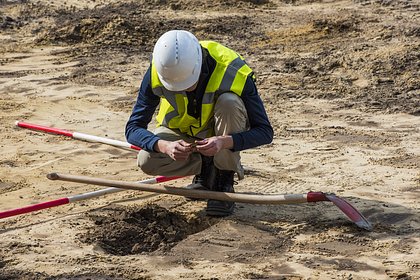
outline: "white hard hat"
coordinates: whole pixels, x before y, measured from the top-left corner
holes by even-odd
[[[200,44],[196,37],[188,31],[178,30],[173,30],[165,33],[159,38],[155,45],[153,52],[153,60],[160,80],[165,88],[171,91],[182,91],[187,89],[194,85],[198,81],[201,70],[202,58],[202,53]]]

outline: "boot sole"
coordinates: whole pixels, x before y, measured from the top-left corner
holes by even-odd
[[[205,209],[206,215],[211,216],[219,217],[223,217],[228,216],[233,214],[235,205],[233,204],[230,208],[214,207],[208,207]]]

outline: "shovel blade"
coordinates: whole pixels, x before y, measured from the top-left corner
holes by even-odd
[[[344,212],[345,215],[351,220],[359,227],[369,231],[373,228],[371,224],[360,212],[344,199],[340,198],[333,194],[327,194],[326,197],[335,205]]]

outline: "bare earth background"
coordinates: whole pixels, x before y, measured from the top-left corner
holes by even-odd
[[[21,120],[115,139],[124,140],[124,130],[154,43],[162,33],[173,28],[187,29],[195,33],[199,39],[217,40],[241,53],[256,72],[260,91],[276,134],[273,144],[243,152],[243,164],[248,168],[247,177],[236,186],[237,191],[259,193],[305,193],[309,191],[333,192],[351,202],[374,224],[372,232],[359,229],[330,203],[272,206],[238,204],[234,216],[221,219],[207,218],[203,212],[205,202],[187,201],[181,197],[126,191],[99,198],[0,220],[0,279],[307,279],[420,279],[420,273],[420,89],[420,10],[418,0],[361,0],[329,1],[306,0],[186,0],[122,1],[84,0],[26,1],[0,0],[0,211],[95,190],[100,187],[46,180],[46,174],[53,171],[130,181],[150,178],[136,168],[136,153],[104,145],[84,142],[14,127],[14,121]],[[170,183],[175,186],[186,186],[191,177]]]

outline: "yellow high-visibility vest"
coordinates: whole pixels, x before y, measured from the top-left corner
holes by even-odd
[[[201,108],[201,114],[198,119],[189,115],[187,111],[188,105],[188,101],[187,92],[175,92],[165,89],[158,76],[153,60],[151,68],[151,84],[153,93],[161,98],[160,106],[157,118],[157,125],[179,130],[183,133],[200,138],[206,138],[214,135],[214,120],[213,116],[215,103],[218,95],[227,92],[232,92],[241,96],[247,78],[250,74],[254,78],[252,69],[246,63],[242,57],[234,51],[214,41],[200,41],[200,45],[207,50],[210,56],[216,61],[216,65],[210,77],[203,96]]]

